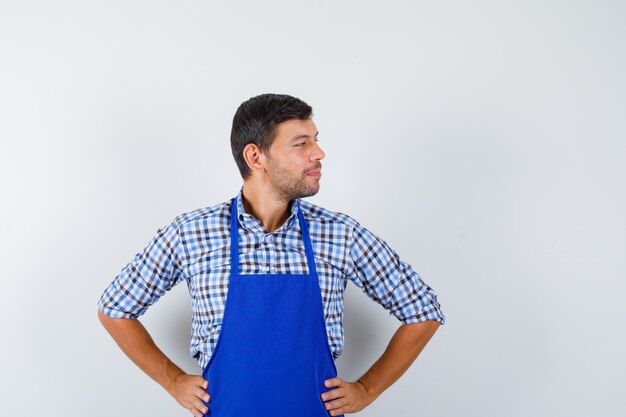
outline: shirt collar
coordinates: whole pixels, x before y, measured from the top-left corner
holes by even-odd
[[[242,200],[243,192],[243,186],[239,192],[236,199],[237,209],[239,224],[244,228],[254,231],[266,233],[259,219],[250,214],[245,212]],[[280,228],[275,231],[279,231],[290,228],[297,217],[297,212],[299,204],[299,199],[293,199],[290,204],[290,208],[291,212],[288,218]]]

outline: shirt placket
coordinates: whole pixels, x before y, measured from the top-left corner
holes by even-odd
[[[264,246],[263,245],[266,262],[265,269],[265,273],[273,274],[277,273],[277,257],[275,243],[275,237],[273,233],[266,233],[263,237]]]

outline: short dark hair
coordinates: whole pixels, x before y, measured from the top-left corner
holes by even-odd
[[[245,179],[252,173],[243,156],[243,150],[247,144],[253,143],[258,146],[261,152],[266,153],[275,139],[276,127],[279,123],[294,119],[307,120],[312,117],[312,107],[300,99],[284,94],[262,94],[251,98],[241,104],[234,115],[231,132],[231,145],[232,153],[241,175]]]

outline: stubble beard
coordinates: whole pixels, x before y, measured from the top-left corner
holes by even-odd
[[[282,200],[286,201],[290,201],[294,199],[307,197],[315,195],[319,190],[319,181],[312,184],[308,183],[306,174],[304,173],[299,177],[297,177],[292,174],[286,169],[274,163],[274,161],[268,158],[272,166],[272,170],[268,170],[268,174],[274,188]]]

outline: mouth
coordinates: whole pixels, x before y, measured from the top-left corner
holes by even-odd
[[[306,173],[307,176],[311,176],[319,178],[320,176],[321,178],[321,171],[322,167],[320,163],[318,162],[312,169],[307,172]]]

